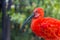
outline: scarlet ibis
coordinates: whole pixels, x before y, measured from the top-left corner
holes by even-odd
[[[31,24],[31,29],[32,31],[36,36],[44,38],[46,40],[60,40],[60,20],[54,18],[48,17],[44,17],[44,9],[42,8],[35,8],[31,16],[27,18],[27,20],[23,23],[22,28],[23,30],[24,26],[28,23],[28,21],[32,19]]]

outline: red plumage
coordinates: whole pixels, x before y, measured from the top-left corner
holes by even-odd
[[[44,38],[46,40],[60,40],[60,21],[54,18],[46,17],[44,17],[44,10],[41,8],[36,8],[33,12],[36,14],[35,17],[32,18],[31,27],[32,32],[37,36]],[[37,16],[38,13],[39,16]]]

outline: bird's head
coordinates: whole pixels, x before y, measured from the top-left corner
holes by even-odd
[[[29,16],[25,21],[22,26],[22,29],[24,29],[26,24],[30,21],[29,20],[33,19],[31,18],[36,18],[34,19],[38,18],[36,19],[44,17],[44,10],[41,8],[35,8],[32,14],[32,15]]]
[[[39,18],[44,17],[44,12],[43,8],[35,8],[33,12],[34,15],[34,19],[35,18],[41,17]]]

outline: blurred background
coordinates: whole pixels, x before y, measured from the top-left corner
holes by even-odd
[[[36,7],[40,7],[44,9],[45,14],[44,13],[45,17],[53,17],[53,18],[60,19],[60,0],[6,0],[4,1],[2,0],[2,1],[0,0],[0,40],[2,40],[2,36],[4,36],[3,38],[4,38],[4,40],[6,39],[4,37],[6,37],[7,38],[7,40],[40,40],[41,39],[35,36],[32,32],[30,28],[30,22],[26,26],[23,32],[19,32],[20,29],[20,30],[23,23],[25,20],[33,12],[34,8],[36,8]],[[8,35],[6,36],[6,35]],[[4,35],[5,35],[5,36]]]

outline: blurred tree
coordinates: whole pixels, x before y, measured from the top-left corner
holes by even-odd
[[[8,14],[6,14],[6,0],[2,0],[2,40],[10,40],[10,18]]]
[[[0,13],[1,11],[2,5],[1,1],[3,0],[0,0]]]
[[[7,9],[8,11],[11,10],[12,0],[10,0],[8,1],[8,5]]]
[[[1,20],[2,14],[1,15],[2,4],[2,0],[0,0],[0,40],[2,40],[2,29],[1,31],[2,27],[1,21],[3,20]]]

